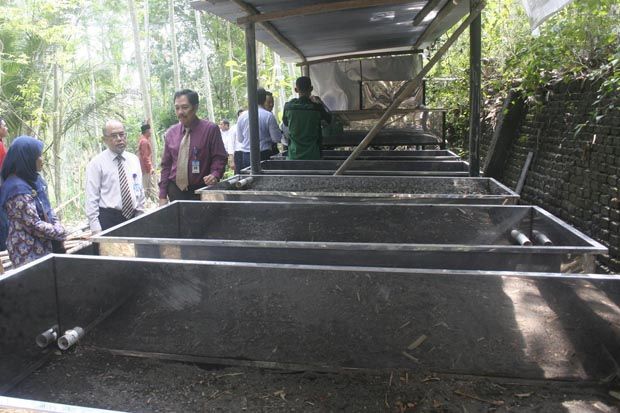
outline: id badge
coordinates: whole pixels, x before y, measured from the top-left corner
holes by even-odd
[[[198,174],[200,171],[200,162],[197,160],[193,160],[192,163],[192,174]]]

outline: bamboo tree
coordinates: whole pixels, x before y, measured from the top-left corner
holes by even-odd
[[[263,71],[265,68],[265,56],[264,47],[263,43],[259,42],[256,42],[257,65],[257,72],[259,79],[259,86],[260,84],[260,76]]]
[[[150,96],[151,94],[151,70],[150,47],[150,26],[149,15],[150,11],[149,6],[149,0],[144,0],[144,27],[145,49],[145,73],[147,81],[147,87]]]
[[[172,47],[173,67],[174,87],[176,91],[181,89],[179,60],[178,53],[176,38],[175,23],[174,4],[174,0],[168,0],[169,10],[169,18],[171,43]]]
[[[232,93],[233,100],[235,111],[240,109],[239,103],[236,86],[233,84],[234,72],[233,65],[229,65],[229,79],[230,89]],[[231,23],[227,22],[226,25],[227,31],[228,53],[228,58],[229,62],[234,61],[234,57],[232,41],[231,34]]]
[[[142,92],[144,115],[145,119],[152,125],[153,120],[150,95],[147,84],[141,52],[139,31],[134,0],[128,0],[130,14],[133,30],[133,35],[135,51],[136,63],[138,67],[138,71],[139,75]],[[154,134],[151,134],[150,142],[153,149],[151,158],[153,163],[156,163],[155,147],[156,149],[155,143]]]
[[[289,76],[292,82],[295,82],[296,78],[298,77],[296,72],[295,67],[293,63],[287,63],[288,73],[289,71]]]
[[[63,99],[61,99],[62,88],[61,87],[62,82],[61,79],[62,74],[58,63],[54,63],[53,82],[53,108],[52,131],[52,149],[54,162],[53,165],[53,180],[54,196],[56,205],[60,205],[62,200],[61,195],[61,156],[60,156],[62,132],[62,126],[63,122],[62,117],[62,111]]]
[[[90,133],[89,136],[95,137],[99,136],[98,131],[99,126],[97,123],[98,118],[97,113],[96,96],[97,88],[91,51],[91,41],[90,36],[88,32],[88,25],[94,25],[95,24],[94,20],[92,21],[85,20],[84,26],[83,30],[84,30],[86,42],[87,50],[88,65],[89,79],[89,94],[91,103],[94,108],[93,112],[93,116],[91,116],[92,124],[92,136]],[[90,142],[94,142],[97,140],[94,139]]]
[[[194,10],[195,19],[199,45],[202,58],[203,68],[203,73],[207,104],[207,111],[209,120],[215,121],[215,117],[211,89],[211,83],[210,72],[208,62],[208,56],[201,19],[200,11]]]
[[[284,105],[287,99],[285,94],[284,83],[284,78],[282,74],[281,62],[280,57],[277,53],[274,52],[274,63],[276,76],[276,82],[278,89],[278,113],[282,114],[284,109]]]

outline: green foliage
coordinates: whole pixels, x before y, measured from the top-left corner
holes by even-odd
[[[540,26],[537,35],[531,35],[528,21],[519,0],[489,0],[483,13],[482,22],[483,35],[482,40],[482,86],[484,103],[492,103],[504,96],[507,90],[514,87],[521,90],[535,109],[537,92],[547,83],[579,78],[604,78],[599,93],[601,98],[617,90],[620,83],[618,69],[620,42],[620,9],[617,0],[586,0],[574,1]],[[430,106],[450,108],[447,121],[449,125],[448,140],[456,148],[465,148],[468,137],[469,97],[468,93],[469,71],[469,37],[466,31],[431,73],[430,78],[449,78],[454,80],[447,82],[430,81],[427,88]],[[442,45],[450,32],[437,42]]]
[[[113,117],[123,120],[130,137],[129,148],[133,149],[144,117],[126,0],[87,1],[83,0],[5,0],[0,5],[0,113],[8,121],[11,137],[26,133],[37,135],[47,143],[45,176],[62,200],[76,199],[65,216],[82,217],[84,168],[89,159],[101,149],[100,129],[106,119]],[[598,100],[605,103],[576,133],[588,125],[604,119],[610,110],[619,110],[609,98],[620,87],[618,35],[619,8],[616,0],[577,0],[543,24],[538,36],[532,36],[519,0],[489,0],[483,15],[483,91],[485,103],[495,103],[514,83],[531,97],[547,82],[578,77],[599,80]],[[238,109],[247,107],[244,33],[239,27],[210,14],[203,14],[202,19],[207,43],[211,90],[216,118],[234,120]],[[152,105],[154,133],[160,149],[165,130],[177,121],[173,109],[173,61],[167,0],[149,0],[149,48],[147,54],[144,22],[145,0],[137,0],[136,4],[149,76],[148,83]],[[431,73],[427,86],[428,106],[448,108],[448,141],[457,152],[466,146],[469,127],[469,39],[466,32]],[[202,99],[200,116],[206,116],[206,89],[193,11],[186,2],[174,0],[175,22],[182,87],[197,89]],[[283,102],[293,95],[292,85],[299,70],[278,61],[273,53],[259,44],[257,60],[259,85],[273,92],[276,102],[276,115]],[[450,32],[428,51],[434,53]],[[54,87],[55,69],[57,76],[57,91]]]
[[[138,80],[127,0],[88,1],[84,0],[5,0],[0,3],[0,115],[7,120],[11,138],[21,134],[36,135],[46,143],[44,176],[50,182],[51,200],[61,202],[73,199],[63,217],[83,217],[84,170],[89,158],[102,149],[101,128],[106,119],[117,118],[122,120],[130,137],[128,149],[135,149],[139,128],[144,119],[141,93],[138,88]],[[203,14],[202,19],[207,45],[211,87],[216,118],[236,119],[237,110],[247,106],[244,32],[239,27],[210,14]],[[142,52],[146,59],[153,117],[154,134],[158,149],[162,147],[164,132],[177,121],[173,108],[173,67],[168,0],[148,0],[149,46],[147,53],[144,19],[146,0],[137,0],[136,5],[142,40]],[[175,24],[181,75],[181,86],[199,91],[202,102],[199,115],[206,118],[206,88],[200,56],[193,9],[185,2],[174,0]],[[293,73],[276,79],[273,53],[264,49],[259,75],[260,85],[273,91],[277,99],[287,99],[292,95]],[[54,87],[54,73],[58,74],[57,91]],[[281,63],[281,73],[288,73],[285,65]]]

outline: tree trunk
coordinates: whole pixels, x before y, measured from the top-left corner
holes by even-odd
[[[61,74],[58,64],[54,64],[53,87],[53,110],[52,133],[53,175],[53,178],[54,197],[56,205],[61,205],[61,159],[60,155],[61,141],[62,115],[61,83]]]
[[[174,0],[169,0],[168,3],[169,7],[170,29],[170,33],[172,46],[174,87],[176,91],[181,90],[180,77],[180,71],[178,53],[177,47],[175,26],[174,19],[175,21],[174,8]]]
[[[295,81],[298,76],[293,63],[287,63],[288,70],[290,78],[292,79],[293,84],[293,86]]]
[[[207,106],[208,119],[215,122],[215,117],[211,89],[211,84],[210,73],[208,63],[208,57],[206,44],[202,25],[200,12],[198,10],[194,10],[198,39],[203,66],[203,72],[205,87]]]
[[[2,59],[4,47],[4,43],[0,40],[0,86],[2,83]],[[229,38],[230,40],[230,35]]]
[[[288,98],[285,93],[284,82],[284,78],[282,74],[282,70],[280,56],[274,52],[274,63],[276,74],[276,81],[278,88],[278,99],[277,103],[278,113],[282,114],[284,109],[284,105]]]
[[[238,97],[236,88],[233,83],[234,73],[234,68],[231,64],[229,67],[229,78],[230,76],[229,82],[233,98],[234,107],[236,112],[240,109]],[[234,56],[232,44],[231,31],[230,26],[231,28],[231,23],[227,22],[226,24],[227,30],[228,52],[228,61],[234,61]]]
[[[138,69],[142,93],[144,113],[146,121],[150,123],[153,130],[154,128],[150,96],[147,84],[142,57],[140,45],[140,39],[137,18],[134,0],[128,0],[129,9],[132,23],[136,62]],[[154,140],[155,134],[151,134],[150,142],[153,149],[151,158],[154,165],[156,162],[156,154],[155,138]]]
[[[149,15],[150,11],[149,6],[149,0],[144,0],[144,25],[145,47],[145,73],[147,81],[147,87],[150,96],[151,94],[151,70],[150,47],[150,28]]]
[[[265,68],[265,56],[264,47],[263,43],[257,42],[256,46],[257,54],[257,74],[259,81],[259,86],[261,86],[260,84],[260,80],[261,74]]]
[[[43,87],[40,95],[41,97],[39,107],[39,111],[33,126],[34,129],[33,132],[36,137],[40,134],[41,128],[43,124],[42,117],[44,113],[44,106],[46,101],[47,91],[48,86],[50,78],[53,74],[55,69],[55,64],[50,64],[43,83]]]
[[[96,95],[97,90],[92,57],[91,52],[91,46],[90,37],[88,33],[88,23],[85,23],[84,32],[86,35],[89,76],[90,85],[89,92],[90,97],[93,107],[93,112],[91,116],[92,122],[92,139],[88,139],[90,143],[89,148],[93,148],[92,153],[99,153],[95,149],[101,147],[99,139],[96,139],[101,135],[99,134],[100,126],[98,123],[98,111]],[[94,26],[95,22],[90,23]]]

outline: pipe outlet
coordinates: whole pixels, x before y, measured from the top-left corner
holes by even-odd
[[[238,175],[235,176],[225,181],[230,187],[235,187],[235,186],[239,181],[242,178]]]
[[[536,243],[536,244],[541,245],[549,246],[553,245],[553,243],[546,235],[539,231],[533,229],[532,234]]]
[[[56,340],[58,336],[58,327],[56,325],[41,333],[36,337],[35,341],[38,347],[42,348],[46,348],[50,344]]]
[[[531,240],[523,233],[522,232],[515,229],[513,229],[510,233],[512,239],[518,243],[519,245],[526,246],[531,246],[532,244]]]
[[[238,189],[242,189],[246,187],[253,182],[253,177],[249,176],[251,177],[249,177],[242,179],[235,183],[235,187]]]
[[[58,339],[58,346],[62,351],[66,350],[72,346],[80,340],[84,335],[84,330],[80,327],[73,327],[75,328],[65,331],[64,335]]]

